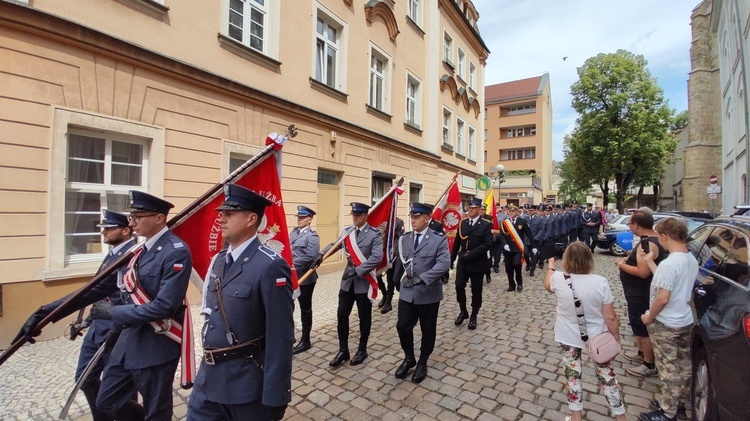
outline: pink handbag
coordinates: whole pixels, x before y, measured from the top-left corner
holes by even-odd
[[[603,332],[587,342],[586,344],[586,348],[589,355],[594,362],[601,364],[611,361],[621,352],[621,346],[610,332]]]

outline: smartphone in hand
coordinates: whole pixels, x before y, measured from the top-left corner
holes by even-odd
[[[649,253],[650,252],[649,241],[649,237],[646,235],[644,235],[640,237],[641,241],[640,243],[645,253]]]

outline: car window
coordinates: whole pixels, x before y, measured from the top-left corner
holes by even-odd
[[[706,239],[705,244],[711,252],[711,259],[702,266],[707,269],[711,270],[747,288],[750,273],[748,267],[748,238],[743,234],[730,228],[718,228]]]
[[[698,229],[689,236],[687,243],[687,248],[694,256],[698,262],[700,267],[704,269],[711,256],[710,246],[705,245],[707,239],[713,231],[713,227],[707,226]],[[713,266],[713,261],[711,261],[711,266]]]

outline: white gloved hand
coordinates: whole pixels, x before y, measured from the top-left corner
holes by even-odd
[[[536,255],[538,252],[537,248],[532,248],[532,254]]]
[[[507,245],[504,245],[504,249],[506,252],[510,252],[510,248],[509,245],[505,244]]]

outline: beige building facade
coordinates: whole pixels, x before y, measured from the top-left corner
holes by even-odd
[[[556,200],[556,192],[552,185],[553,172],[552,149],[552,116],[551,95],[549,75],[546,73],[540,76],[493,85],[485,87],[485,141],[484,172],[491,175],[494,169],[499,163],[505,167],[505,182],[500,184],[495,176],[495,196],[502,205],[513,204],[517,205],[534,204]]]
[[[291,3],[279,0],[81,0],[73,1],[0,1],[0,149],[0,243],[1,341],[6,344],[33,309],[79,287],[92,276],[106,251],[94,226],[101,208],[125,209],[128,189],[142,190],[167,198],[180,210],[262,148],[266,135],[296,124],[300,134],[284,147],[282,188],[289,222],[293,227],[296,204],[304,204],[319,211],[314,223],[322,242],[330,242],[349,221],[348,202],[375,202],[398,177],[406,178],[399,212],[405,217],[408,201],[435,202],[457,170],[470,177],[483,172],[476,135],[485,129],[481,111],[485,61],[489,53],[476,28],[478,16],[470,1],[392,1],[310,0]],[[60,334],[62,326],[46,328],[43,338]],[[329,264],[328,270],[340,266],[341,260]]]

